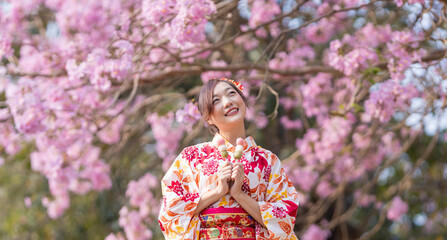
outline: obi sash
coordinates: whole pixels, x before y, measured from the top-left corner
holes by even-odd
[[[200,213],[199,217],[201,222],[200,236],[199,240],[210,240],[208,239],[217,240],[256,240],[255,229],[255,220],[242,208],[226,208],[220,207],[218,208],[212,208],[206,209]]]

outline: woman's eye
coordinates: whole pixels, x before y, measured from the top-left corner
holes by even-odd
[[[214,99],[212,103],[214,104],[219,101],[217,100],[219,99]]]
[[[231,95],[232,95],[236,93],[237,92],[232,91],[228,94]]]

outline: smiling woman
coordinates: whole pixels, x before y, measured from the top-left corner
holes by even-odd
[[[166,239],[182,239],[186,240],[207,239],[245,239],[249,240],[274,239],[297,239],[293,229],[298,206],[298,194],[282,168],[280,160],[271,152],[257,145],[251,136],[246,137],[244,121],[247,105],[246,99],[242,92],[242,84],[229,79],[223,78],[209,80],[204,86],[199,96],[199,110],[202,116],[215,135],[212,141],[199,144],[185,148],[175,160],[162,180],[163,202],[159,218],[160,227]]]

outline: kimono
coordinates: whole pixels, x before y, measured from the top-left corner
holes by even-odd
[[[207,142],[184,148],[161,181],[163,196],[163,201],[159,216],[159,225],[166,239],[196,240],[201,239],[252,239],[261,240],[268,239],[283,240],[298,239],[293,231],[298,205],[298,193],[288,178],[277,156],[271,152],[257,145],[251,136],[246,138],[241,159],[235,159],[233,155],[236,147],[225,141],[229,155],[226,159],[234,163],[238,161],[243,164],[245,176],[242,190],[258,202],[264,224],[267,228],[258,223],[249,216],[243,215],[237,217],[247,224],[253,226],[256,235],[252,238],[204,238],[201,234],[201,230],[207,222],[200,215],[205,212],[215,213],[224,210],[230,210],[233,217],[241,212],[245,212],[229,193],[205,209],[198,215],[193,215],[202,194],[217,187],[217,173],[219,166],[225,162],[215,144],[220,135],[216,134],[212,142]]]

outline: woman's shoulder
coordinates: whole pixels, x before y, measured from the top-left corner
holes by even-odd
[[[254,151],[259,155],[265,158],[270,165],[273,165],[279,160],[276,154],[269,150],[258,145],[255,149],[251,150]]]
[[[198,143],[194,145],[188,146],[183,149],[180,154],[183,157],[189,159],[187,160],[192,160],[192,158],[196,158],[200,153],[205,152],[215,151],[218,148],[215,148],[212,144],[212,142],[201,142],[203,143]]]
[[[212,142],[202,142],[200,143],[199,143],[185,147],[181,152],[183,152],[188,151],[186,152],[193,151],[202,151],[204,148],[208,148],[213,147]]]
[[[258,154],[263,155],[267,157],[274,155],[276,155],[271,151],[258,145],[255,146],[251,146],[250,149],[252,152],[256,152]]]

